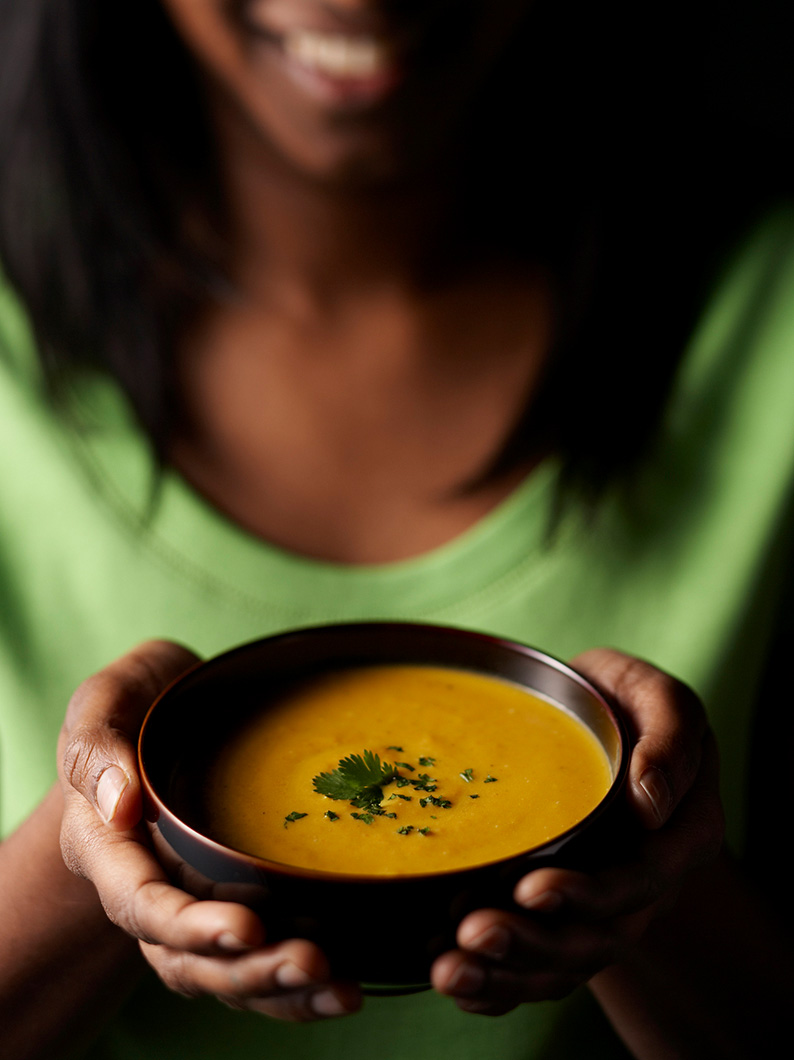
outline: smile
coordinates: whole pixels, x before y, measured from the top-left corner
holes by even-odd
[[[351,35],[321,32],[314,30],[293,30],[284,36],[282,46],[286,55],[309,71],[332,78],[350,80],[367,79],[388,74],[394,67],[393,51],[382,41],[373,36]]]

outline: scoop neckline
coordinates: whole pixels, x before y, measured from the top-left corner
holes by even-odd
[[[234,597],[240,606],[312,620],[315,615],[329,616],[329,600],[334,619],[355,618],[368,611],[376,600],[389,601],[388,615],[434,613],[450,608],[503,582],[516,567],[539,553],[546,533],[557,466],[551,457],[540,463],[497,505],[452,539],[418,555],[384,563],[351,564],[321,559],[292,552],[251,533],[215,507],[180,474],[170,467],[163,472],[151,506],[155,467],[147,441],[135,423],[125,399],[111,381],[97,377],[81,394],[82,417],[90,425],[75,435],[79,459],[106,511],[136,543],[176,573],[223,597]]]

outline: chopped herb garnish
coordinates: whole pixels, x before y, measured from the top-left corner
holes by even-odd
[[[399,753],[403,753],[403,747],[394,745],[391,745],[386,748],[389,750],[393,750]]]
[[[437,790],[438,780],[425,771],[412,778],[397,772],[398,767],[414,774],[416,768],[407,762],[399,761],[392,764],[381,760],[377,753],[365,749],[361,754],[352,754],[340,760],[336,769],[318,774],[313,779],[314,791],[335,800],[345,800],[357,810],[349,816],[369,826],[380,816],[396,820],[398,815],[385,809],[380,803],[396,799],[411,802],[414,796],[395,791],[384,797],[383,787],[389,783],[398,788],[412,787],[415,791],[428,793],[418,799],[420,807],[450,808],[453,804],[451,800],[431,794]],[[424,836],[431,834],[431,827],[417,828],[411,824],[396,829],[397,834],[407,835],[415,831]],[[284,826],[305,817],[306,813],[293,812],[284,819]],[[419,766],[428,767],[435,765],[436,759],[430,756],[419,756]],[[468,784],[474,779],[474,769],[465,769],[458,775]],[[324,816],[331,822],[341,819],[337,813],[328,809]],[[489,774],[483,782],[492,783],[498,779]],[[403,748],[391,744],[388,749],[401,752]],[[430,814],[430,820],[436,820],[436,815]],[[480,798],[477,793],[469,798]]]
[[[437,781],[425,773],[419,774],[418,779],[412,779],[410,782],[416,790],[431,792],[436,790],[437,785]]]
[[[378,787],[373,790],[368,789],[358,796],[350,801],[350,805],[363,809],[369,813],[377,816],[383,815],[385,811],[381,808],[380,803],[382,796],[382,790]]]
[[[294,822],[307,816],[307,813],[292,812],[284,818],[284,828],[286,828],[288,824]]]

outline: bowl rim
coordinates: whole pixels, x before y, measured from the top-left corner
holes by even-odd
[[[544,855],[551,856],[577,834],[587,828],[610,808],[623,790],[627,779],[631,754],[631,746],[626,725],[619,710],[612,700],[587,678],[566,663],[542,650],[508,638],[455,626],[405,621],[362,621],[340,623],[332,622],[294,628],[243,643],[191,666],[161,690],[148,709],[140,728],[137,743],[138,765],[145,806],[153,807],[153,814],[144,813],[144,819],[154,825],[162,816],[175,828],[194,841],[234,863],[243,864],[267,874],[338,883],[388,884],[449,878],[462,874],[501,867],[507,868],[523,861],[540,860]],[[325,632],[343,630],[353,635],[358,630],[372,631],[375,627],[385,635],[392,631],[412,631],[468,638],[519,654],[556,670],[584,689],[599,702],[616,733],[620,750],[617,767],[607,792],[591,811],[566,830],[537,845],[503,857],[452,868],[409,873],[371,874],[360,872],[344,872],[298,866],[248,853],[223,844],[191,826],[172,810],[156,789],[144,762],[144,740],[152,717],[162,700],[198,671],[226,663],[236,655],[242,655],[266,641],[273,643],[298,636],[320,636]],[[566,707],[527,685],[528,690],[561,708]],[[449,665],[450,669],[462,669],[439,661],[439,666]],[[483,673],[482,669],[471,667],[472,672]],[[390,665],[387,657],[382,660],[384,665]]]

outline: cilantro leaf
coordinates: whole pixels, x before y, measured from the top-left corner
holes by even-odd
[[[378,787],[393,778],[394,768],[388,763],[382,763],[378,755],[368,750],[364,750],[363,755],[353,754],[340,760],[336,769],[329,773],[321,773],[313,779],[314,790],[333,799],[344,799],[351,800],[360,796],[369,788]]]
[[[365,749],[362,755],[352,754],[340,760],[336,769],[327,773],[321,773],[313,779],[314,791],[336,800],[347,800],[355,807],[366,812],[362,815],[352,815],[370,824],[373,817],[384,815],[384,811],[380,805],[383,798],[382,786],[397,779],[398,775],[392,765],[386,762],[382,762],[377,754]]]

